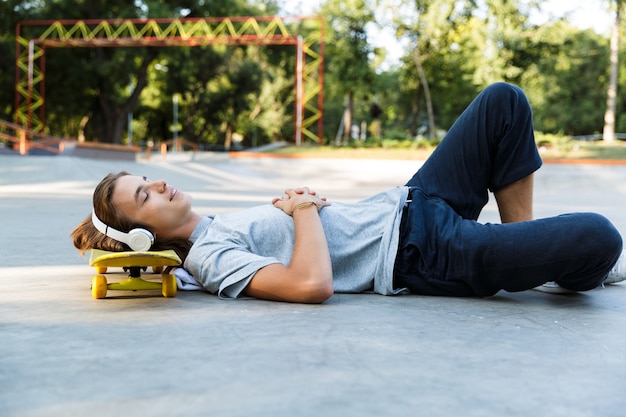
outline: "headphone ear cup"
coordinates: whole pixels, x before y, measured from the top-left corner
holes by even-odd
[[[135,251],[145,251],[149,250],[154,242],[153,235],[149,231],[145,229],[138,228],[131,230],[128,234],[128,241],[126,242],[131,249]]]

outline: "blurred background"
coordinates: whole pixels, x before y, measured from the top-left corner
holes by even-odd
[[[522,86],[532,103],[538,142],[561,138],[619,140],[626,130],[625,95],[617,88],[625,83],[623,52],[622,0],[356,0],[276,1],[238,0],[135,0],[30,1],[2,0],[0,4],[0,119],[54,136],[89,142],[151,146],[178,137],[205,150],[235,150],[281,142],[293,143],[300,123],[306,130],[298,139],[304,145],[412,147],[436,143],[472,98],[489,83],[504,81]],[[183,34],[198,29],[197,22],[203,22],[217,32],[227,33],[230,24],[238,34],[228,42],[209,42],[209,34],[199,42],[190,42]],[[303,63],[293,43],[269,42],[273,35],[266,17],[276,17],[293,38],[302,38],[305,50]],[[94,41],[103,31],[101,22],[107,22],[108,38],[118,42],[105,45]],[[167,19],[157,28],[142,25],[160,18]],[[131,44],[123,42],[134,32],[142,41]],[[298,90],[298,67],[304,75],[303,91]],[[154,31],[172,35],[156,43]],[[33,72],[28,60],[29,47],[38,71]],[[250,33],[256,36],[257,42],[249,42]],[[298,101],[304,111],[298,116]]]

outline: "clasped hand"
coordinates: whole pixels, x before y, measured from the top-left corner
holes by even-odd
[[[272,204],[287,214],[292,216],[295,210],[300,207],[305,207],[311,205],[315,205],[319,213],[322,207],[328,206],[331,204],[325,200],[327,198],[317,196],[316,192],[306,187],[301,187],[294,189],[287,189],[282,197],[272,199]]]

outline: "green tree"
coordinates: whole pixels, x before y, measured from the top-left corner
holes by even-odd
[[[253,107],[248,117],[251,128],[249,143],[254,146],[260,144],[263,139],[272,142],[280,141],[295,134],[293,127],[295,100],[294,88],[295,82],[292,69],[295,65],[295,55],[284,47],[280,46],[262,48],[267,56],[267,60],[257,59],[263,77],[258,94],[255,95]],[[256,50],[260,52],[261,47]]]
[[[390,138],[414,137],[425,122],[435,137],[435,123],[446,129],[481,88],[495,81],[508,81],[523,87],[533,105],[535,126],[546,133],[585,134],[600,132],[607,94],[598,87],[626,83],[626,74],[617,60],[610,61],[607,37],[578,29],[561,19],[538,26],[531,24],[530,13],[541,1],[489,0],[479,3],[472,0],[327,0],[319,9],[326,19],[324,137],[333,138],[343,117],[345,128],[339,133],[345,142],[355,121],[371,120],[370,105],[375,102],[382,110],[380,117]],[[173,137],[173,96],[179,97],[177,134],[200,144],[229,147],[234,135],[241,135],[248,145],[280,140],[293,135],[294,79],[295,52],[293,47],[206,46],[157,48],[46,48],[46,129],[55,135],[84,137],[88,140],[124,142],[129,112],[133,117],[133,142],[160,141]],[[4,58],[0,62],[0,117],[11,120],[14,112],[15,26],[19,20],[158,17],[191,17],[275,14],[279,11],[275,1],[249,0],[188,0],[123,2],[119,0],[41,1],[7,0],[0,2],[0,52]],[[374,25],[393,27],[409,47],[400,67],[384,72],[374,70],[384,52],[370,44]],[[616,110],[626,103],[614,90],[614,129],[626,129],[626,117]],[[622,6],[622,0],[610,0],[612,7]]]
[[[326,64],[327,74],[325,78],[327,87],[326,101],[343,102],[343,143],[347,142],[350,137],[351,128],[355,119],[355,97],[368,102],[371,94],[375,74],[370,63],[371,55],[375,54],[368,40],[367,25],[374,21],[374,13],[370,4],[365,0],[327,0],[322,6],[321,13],[325,17],[327,25],[326,36]]]
[[[532,63],[525,66],[520,82],[527,94],[534,110],[535,129],[548,133],[575,135],[584,135],[599,132],[602,116],[602,103],[605,97],[604,92],[596,86],[606,85],[607,78],[608,56],[605,38],[591,30],[580,31],[565,20],[544,25],[535,32],[529,42],[529,50],[533,51]]]
[[[613,22],[611,30],[610,43],[610,76],[607,90],[606,107],[604,118],[603,139],[607,142],[613,142],[615,139],[616,113],[617,93],[619,73],[619,50],[621,21],[621,17],[624,6],[623,0],[610,0],[610,7],[614,14]]]
[[[497,81],[505,81],[519,84],[525,67],[528,63],[528,53],[526,49],[528,45],[528,34],[537,29],[529,23],[529,11],[521,11],[519,0],[487,0],[486,5],[488,11],[484,20],[483,29],[486,42],[484,53],[485,63],[477,69],[475,76],[476,82],[480,85],[487,85]]]
[[[384,3],[395,11],[390,19],[399,37],[407,37],[413,47],[405,59],[405,65],[413,66],[416,74],[415,81],[408,84],[414,86],[414,93],[418,96],[412,108],[417,110],[419,97],[422,97],[426,110],[429,135],[433,138],[437,137],[435,117],[437,102],[442,106],[449,106],[443,97],[454,97],[449,103],[465,103],[459,94],[459,90],[470,90],[472,95],[475,90],[473,85],[467,84],[468,74],[475,69],[467,67],[476,60],[467,58],[476,54],[475,40],[470,37],[479,28],[474,23],[472,13],[477,7],[475,1],[431,0],[388,0]],[[412,72],[407,69],[407,76]],[[413,121],[418,118],[413,115]]]
[[[0,58],[0,98],[0,119],[11,120],[14,112],[15,69],[15,27],[17,23],[25,18],[27,12],[21,5],[22,1],[12,0],[0,1]]]
[[[122,142],[129,112],[145,126],[147,132],[159,130],[149,127],[163,125],[163,120],[147,120],[153,117],[164,119],[165,109],[156,109],[150,105],[143,106],[140,100],[143,90],[148,84],[149,70],[162,60],[172,62],[181,61],[185,78],[170,76],[161,86],[162,91],[152,90],[151,95],[165,94],[171,97],[172,92],[187,92],[185,88],[196,73],[206,71],[206,67],[196,66],[196,62],[177,59],[192,55],[197,58],[198,54],[189,54],[179,47],[174,51],[151,47],[137,48],[47,48],[45,89],[46,87],[47,126],[50,130],[66,136],[86,136],[100,141],[118,143]],[[155,0],[130,3],[117,0],[89,0],[79,3],[64,1],[41,3],[29,2],[28,19],[91,19],[157,17],[253,15],[276,11],[275,2],[253,2],[224,0],[208,2],[185,0],[165,3]],[[221,60],[230,58],[228,54],[216,54],[211,51],[208,61],[228,72],[228,66]],[[162,106],[172,105],[165,100],[159,100]]]
[[[86,125],[88,135],[104,142],[121,143],[128,115],[136,105],[141,92],[147,83],[147,70],[150,64],[158,55],[158,51],[150,48],[102,48],[74,48],[48,49],[46,59],[46,107],[55,111],[48,111],[47,123],[48,129],[69,136],[80,136],[81,128]],[[78,3],[68,1],[48,2],[30,10],[30,20],[135,18],[145,16],[149,9],[147,3],[130,3],[122,1],[89,0]]]

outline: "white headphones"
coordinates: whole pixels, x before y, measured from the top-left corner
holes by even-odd
[[[100,220],[95,213],[95,209],[92,212],[92,222],[98,231],[109,237],[126,244],[134,251],[146,251],[150,249],[154,242],[154,237],[148,230],[141,228],[136,228],[127,233],[122,232],[110,227]]]

